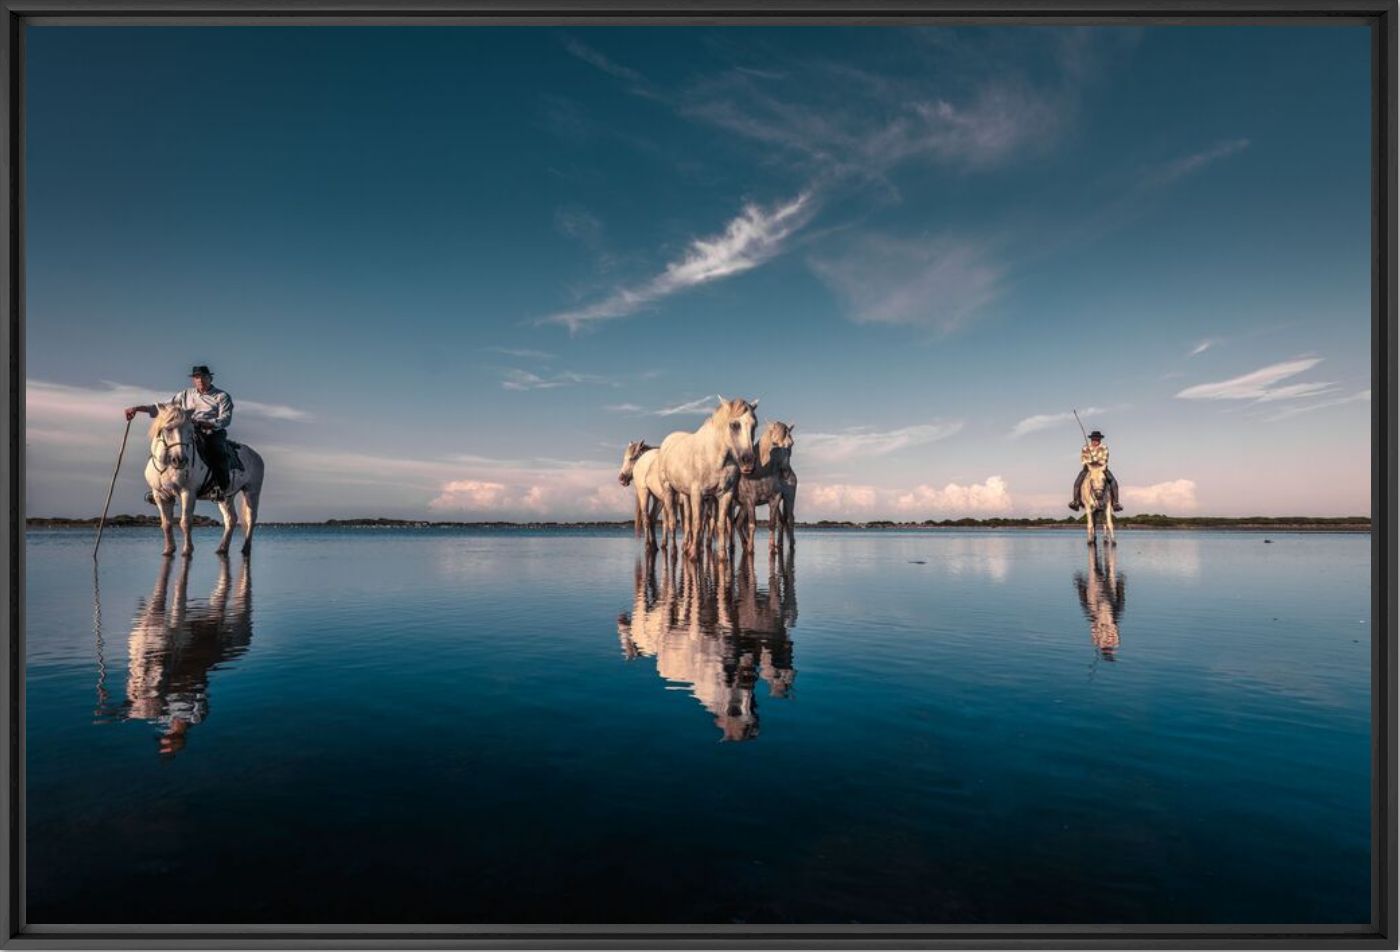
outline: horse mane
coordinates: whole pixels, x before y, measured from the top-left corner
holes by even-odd
[[[710,418],[710,422],[721,423],[749,414],[754,413],[756,404],[741,398],[722,400]]]
[[[181,426],[187,422],[189,418],[188,412],[181,408],[172,404],[168,404],[160,407],[148,430],[149,438],[153,439],[161,432],[169,428]]]

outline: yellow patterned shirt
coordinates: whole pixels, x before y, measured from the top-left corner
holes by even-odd
[[[1097,447],[1087,443],[1081,450],[1081,462],[1086,465],[1100,465],[1107,466],[1109,458],[1109,451],[1107,445],[1101,442]]]

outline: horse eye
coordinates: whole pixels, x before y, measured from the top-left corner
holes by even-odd
[[[739,422],[735,421],[730,424],[732,430],[736,432],[740,431],[740,426]]]

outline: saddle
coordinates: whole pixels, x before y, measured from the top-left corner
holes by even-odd
[[[195,448],[206,469],[206,477],[196,493],[197,497],[205,497],[218,485],[215,476],[216,461],[214,455],[216,451],[206,433],[196,431]],[[238,451],[243,445],[225,437],[224,444],[226,448],[225,463],[232,483],[232,473],[244,469]]]

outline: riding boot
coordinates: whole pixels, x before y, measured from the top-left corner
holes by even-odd
[[[1112,508],[1114,512],[1122,511],[1123,507],[1119,501],[1119,487],[1116,479],[1109,471],[1106,475],[1109,483],[1111,503]]]
[[[1080,494],[1083,481],[1088,472],[1087,467],[1083,467],[1074,484],[1071,500],[1067,506],[1072,510],[1078,511],[1081,507]]]

